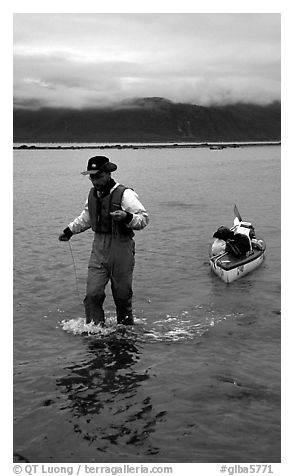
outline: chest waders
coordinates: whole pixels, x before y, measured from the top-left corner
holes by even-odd
[[[86,324],[92,321],[96,324],[103,324],[105,320],[103,305],[105,298],[105,288],[110,279],[112,293],[116,308],[117,319],[117,323],[128,324],[133,324],[132,305],[132,280],[135,261],[135,244],[133,238],[134,234],[133,231],[120,222],[114,222],[110,216],[110,212],[121,209],[121,198],[126,187],[120,185],[110,194],[103,198],[98,198],[94,189],[90,190],[88,201],[89,211],[92,229],[95,233],[88,268],[88,275],[86,295],[84,302],[86,317]]]

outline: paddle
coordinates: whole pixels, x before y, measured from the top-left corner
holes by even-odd
[[[234,212],[235,216],[240,220],[238,221],[242,221],[242,219],[237,207],[235,203],[234,208]]]

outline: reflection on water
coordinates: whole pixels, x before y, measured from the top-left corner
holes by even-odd
[[[135,366],[140,358],[141,351],[136,343],[123,337],[123,331],[108,337],[98,339],[94,337],[84,339],[87,349],[86,360],[71,364],[65,368],[66,375],[57,379],[57,385],[67,400],[60,410],[70,411],[70,421],[73,425],[73,431],[86,441],[97,445],[97,451],[107,451],[109,445],[123,445],[146,446],[146,454],[155,454],[160,450],[151,445],[148,441],[149,436],[154,430],[157,421],[164,417],[165,412],[155,413],[152,404],[152,397],[147,395],[140,401],[137,394],[138,389],[144,381],[149,380],[148,371],[140,371]]]
[[[135,345],[127,341],[123,341],[120,339],[113,338],[107,342],[99,340],[91,340],[87,343],[88,351],[89,349],[87,362],[78,363],[65,367],[69,374],[57,380],[57,386],[63,386],[68,398],[70,402],[70,407],[76,416],[92,414],[98,414],[105,405],[110,403],[118,394],[122,395],[128,393],[129,397],[135,390],[140,381],[148,378],[148,376],[136,374],[131,368],[136,361],[139,352]]]

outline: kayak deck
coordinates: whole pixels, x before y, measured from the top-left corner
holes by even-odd
[[[262,239],[263,249],[257,248],[253,248],[252,252],[247,256],[243,258],[238,258],[233,256],[227,252],[220,255],[210,257],[210,261],[211,267],[215,274],[219,276],[224,282],[229,283],[236,280],[254,270],[263,262],[265,253],[265,244]]]
[[[255,249],[253,249],[251,254],[248,256],[243,258],[239,258],[235,257],[228,253],[227,252],[222,255],[219,257],[211,257],[210,259],[215,262],[215,264],[223,269],[228,271],[235,268],[246,264],[256,260],[258,258],[263,254],[265,250]]]

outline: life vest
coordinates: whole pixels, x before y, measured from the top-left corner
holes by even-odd
[[[249,238],[246,234],[238,233],[234,234],[234,239],[231,239],[227,240],[226,245],[226,250],[232,255],[238,258],[244,257],[248,254],[247,253],[251,251],[250,239]]]
[[[88,197],[88,208],[90,217],[91,227],[95,233],[118,234],[134,236],[134,231],[121,222],[114,222],[111,217],[110,213],[117,210],[121,210],[121,204],[122,196],[127,187],[123,185],[118,185],[111,193],[102,198],[98,198],[96,189],[91,187]]]
[[[238,234],[245,236],[246,236],[249,244],[249,251],[252,251],[252,244],[251,240],[252,230],[254,230],[252,224],[248,222],[246,222],[240,221],[235,230],[235,236]],[[245,244],[245,239],[244,242]]]

